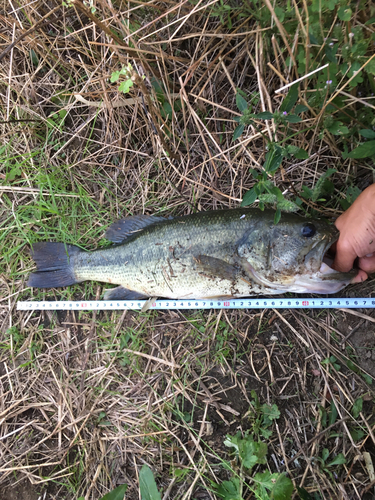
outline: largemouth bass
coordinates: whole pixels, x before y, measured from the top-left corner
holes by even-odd
[[[27,285],[33,287],[62,287],[92,279],[121,286],[107,291],[104,296],[105,300],[156,297],[183,299],[235,298],[265,294],[280,294],[285,292],[306,293],[335,293],[347,285],[355,275],[355,271],[343,273],[332,270],[324,260],[327,250],[338,239],[339,231],[324,220],[304,218],[294,214],[283,213],[279,222],[274,225],[274,210],[238,209],[195,213],[191,215],[167,219],[155,216],[133,216],[117,221],[108,228],[105,236],[115,244],[108,248],[87,252],[69,244],[45,242],[33,244],[32,254],[37,266],[37,271],[31,274]]]

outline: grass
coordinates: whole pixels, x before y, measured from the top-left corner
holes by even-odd
[[[92,281],[60,290],[31,290],[25,285],[33,265],[28,250],[34,241],[58,240],[88,249],[106,246],[105,229],[116,219],[137,213],[172,215],[251,204],[334,218],[349,206],[361,190],[374,181],[375,10],[370,1],[289,2],[249,1],[126,3],[102,1],[85,4],[78,0],[52,5],[41,1],[4,3],[1,22],[2,44],[1,64],[0,223],[0,498],[53,498],[98,500],[121,484],[127,484],[126,499],[139,499],[140,480],[150,467],[162,499],[226,498],[229,487],[233,498],[254,498],[255,478],[288,477],[293,484],[294,497],[309,500],[373,498],[374,482],[370,464],[375,460],[373,371],[374,319],[372,311],[274,311],[117,312],[16,312],[16,300],[101,298],[104,287]],[[259,439],[268,447],[265,464],[260,459],[253,469],[226,441]],[[373,279],[345,290],[349,296],[368,296],[373,293]],[[262,410],[278,407],[280,418],[265,420]],[[275,91],[317,69],[316,73],[279,93]],[[271,490],[264,485],[264,499],[270,498]]]

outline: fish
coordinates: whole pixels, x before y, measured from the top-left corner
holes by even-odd
[[[155,297],[175,299],[193,299],[236,298],[280,294],[287,292],[326,294],[336,293],[350,283],[357,271],[344,273],[331,269],[326,253],[339,236],[339,231],[325,220],[308,218],[289,213],[282,213],[279,222],[275,224],[275,212],[271,210],[261,210],[253,208],[238,208],[234,209],[200,212],[184,216],[166,218],[159,216],[137,215],[118,220],[109,226],[104,236],[114,244],[107,248],[85,251],[74,245],[56,242],[39,242],[32,245],[31,254],[38,269],[29,276],[28,286],[40,288],[59,288],[90,280],[119,285],[106,291],[104,295],[105,300],[134,300]]]

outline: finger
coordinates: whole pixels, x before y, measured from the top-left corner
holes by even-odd
[[[360,269],[358,273],[355,278],[354,277],[351,281],[352,284],[357,283],[359,283],[365,281],[368,277],[368,276],[365,271],[364,271]]]
[[[375,254],[369,254],[369,256],[366,256],[359,259],[359,265],[360,269],[361,269],[367,273],[374,273],[375,271]]]
[[[341,251],[339,244],[337,246],[336,253],[333,265],[332,267],[336,270],[342,272],[347,272],[351,270],[353,266],[353,263],[357,256],[354,251]]]

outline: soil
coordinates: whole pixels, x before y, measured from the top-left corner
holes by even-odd
[[[30,484],[28,480],[23,480],[16,485],[4,487],[0,486],[0,500],[38,500],[42,495],[43,486],[35,486]],[[51,497],[46,496],[44,500],[52,500]]]
[[[356,351],[361,368],[373,377],[375,378],[375,325],[373,322],[372,324],[364,325],[360,328],[350,337],[350,341]]]

